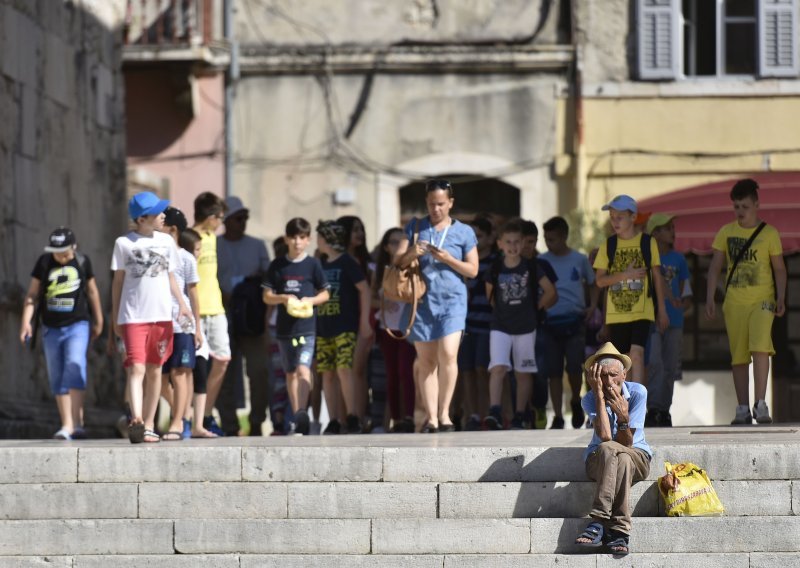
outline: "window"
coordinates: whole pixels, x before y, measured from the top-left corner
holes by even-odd
[[[797,34],[798,0],[637,0],[637,33],[639,78],[660,80],[699,77],[750,76],[771,77],[798,77]]]

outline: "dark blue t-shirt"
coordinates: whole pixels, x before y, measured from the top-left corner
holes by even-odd
[[[357,332],[359,327],[360,306],[359,301],[359,294],[356,284],[365,281],[365,276],[358,262],[350,254],[342,254],[333,262],[322,261],[322,268],[326,279],[329,285],[330,300],[317,308],[317,336],[329,338],[348,332]]]
[[[491,329],[512,335],[520,335],[533,332],[537,327],[538,282],[541,277],[541,273],[537,263],[523,258],[516,267],[507,267],[503,259],[498,259],[486,274],[486,281],[493,286],[492,294],[494,306]]]
[[[302,260],[293,261],[284,256],[273,261],[270,266],[262,286],[271,290],[276,294],[291,294],[300,299],[314,297],[318,291],[329,287],[324,274],[319,260],[306,255]],[[302,335],[314,335],[316,330],[315,318],[318,307],[314,308],[314,316],[307,318],[296,318],[288,314],[285,305],[280,304],[278,308],[276,336],[283,339],[295,337]]]

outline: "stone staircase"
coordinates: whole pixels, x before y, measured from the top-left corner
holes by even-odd
[[[604,554],[578,554],[572,540],[585,524],[593,488],[584,476],[581,454],[591,434],[586,430],[464,433],[432,435],[392,435],[195,440],[144,447],[113,440],[60,443],[53,441],[0,441],[0,567],[238,567],[412,567],[531,566],[800,567],[800,427],[775,426],[744,428],[680,428],[648,431],[648,440],[656,451],[649,480],[634,487],[633,554],[621,561]],[[692,461],[706,468],[726,509],[725,516],[714,518],[664,518],[655,482],[665,461]]]

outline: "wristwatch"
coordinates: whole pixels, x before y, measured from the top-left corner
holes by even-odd
[[[629,425],[628,422],[619,422],[617,425],[618,430],[622,431],[626,431],[629,429]]]

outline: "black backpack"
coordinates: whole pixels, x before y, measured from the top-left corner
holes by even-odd
[[[231,326],[234,335],[245,336],[261,336],[266,330],[266,315],[267,307],[263,301],[261,281],[260,276],[253,276],[244,279],[233,288],[230,302]]]

